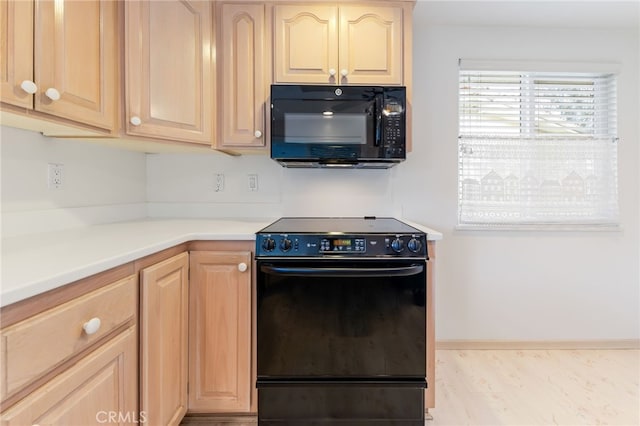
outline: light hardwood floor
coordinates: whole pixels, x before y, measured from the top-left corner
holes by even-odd
[[[598,425],[640,426],[640,350],[436,350],[436,408],[429,411],[433,419],[426,422],[425,426],[462,425],[512,426],[551,425],[575,426]],[[182,425],[203,426],[255,426],[255,418],[201,418],[186,418]]]
[[[436,408],[431,410],[433,421],[428,422],[431,426],[456,425],[607,425],[631,426],[640,425],[640,398],[639,391],[640,369],[640,351],[636,350],[438,350],[436,360]]]

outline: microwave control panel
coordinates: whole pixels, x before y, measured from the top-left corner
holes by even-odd
[[[384,111],[382,119],[384,123],[383,127],[382,145],[385,152],[387,158],[403,158],[405,155],[405,126],[404,124],[405,120],[401,105],[391,102],[385,105]]]

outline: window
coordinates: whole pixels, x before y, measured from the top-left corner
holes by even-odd
[[[489,227],[533,225],[616,225],[618,221],[617,180],[616,83],[614,73],[585,73],[504,71],[465,69],[462,64],[459,73],[459,151],[458,224],[462,227]]]

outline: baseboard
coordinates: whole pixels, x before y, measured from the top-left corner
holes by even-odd
[[[230,415],[194,414],[190,413],[185,416],[179,426],[255,426],[257,423],[257,418],[255,414],[234,416]]]
[[[495,340],[436,340],[436,350],[516,350],[520,349],[527,350],[536,350],[553,349],[557,350],[598,349],[640,349],[640,339],[619,339],[615,340],[551,340],[529,341]]]

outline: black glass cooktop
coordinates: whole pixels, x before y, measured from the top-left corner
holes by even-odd
[[[258,232],[261,233],[317,233],[322,234],[337,233],[360,234],[376,234],[381,233],[385,234],[404,233],[421,233],[423,232],[401,221],[394,218],[362,217],[283,217]]]

